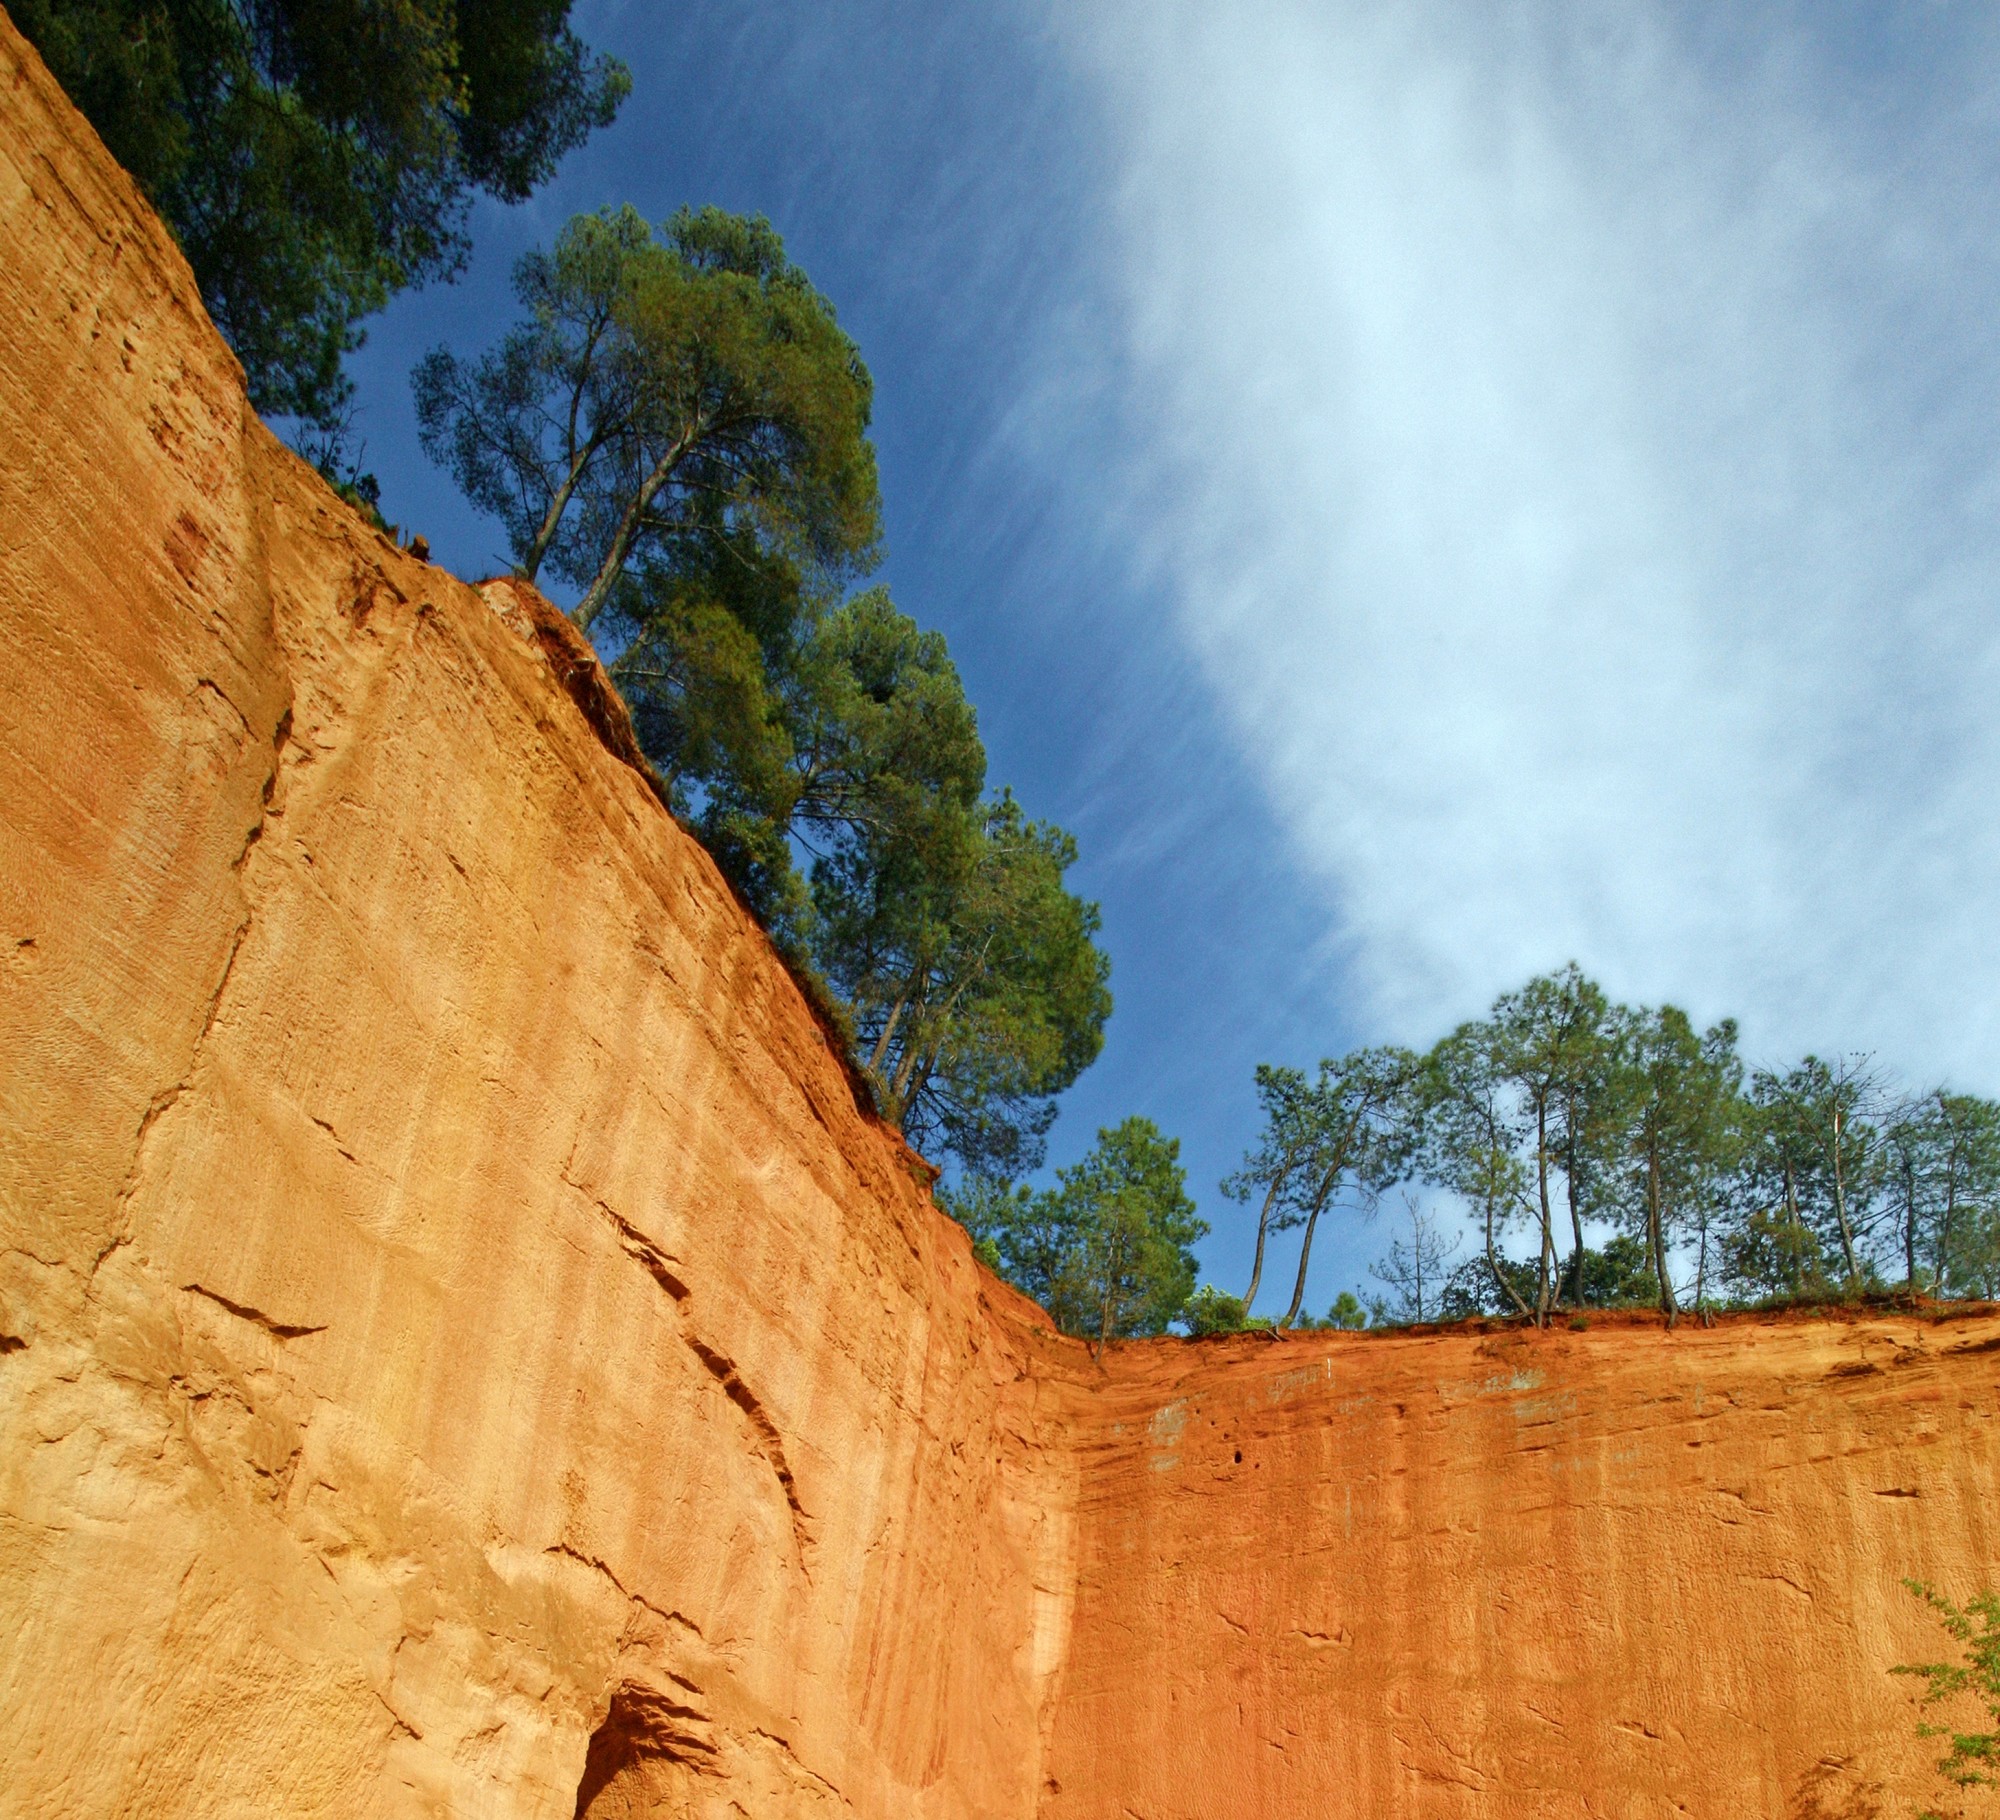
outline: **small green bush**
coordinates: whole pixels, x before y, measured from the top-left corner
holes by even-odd
[[[1219,1290],[1211,1285],[1203,1285],[1186,1303],[1182,1317],[1190,1336],[1197,1338],[1243,1331],[1247,1324],[1243,1298]]]
[[[1989,1589],[1972,1597],[1962,1609],[1924,1582],[1906,1579],[1905,1586],[1930,1606],[1944,1628],[1961,1647],[1962,1663],[1898,1664],[1891,1673],[1920,1677],[1928,1683],[1921,1702],[1926,1706],[1968,1694],[1985,1706],[1996,1727],[1994,1731],[1958,1733],[1948,1727],[1920,1724],[1919,1736],[1950,1738],[1950,1750],[1937,1764],[1939,1774],[1962,1787],[2000,1787],[2000,1594]]]

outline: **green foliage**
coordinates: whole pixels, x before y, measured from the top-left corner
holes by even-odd
[[[1187,1195],[1177,1140],[1166,1139],[1149,1120],[1135,1117],[1099,1132],[1094,1148],[1078,1163],[1058,1172],[1058,1187],[1037,1192],[974,1174],[940,1198],[1002,1274],[1047,1308],[1063,1331],[1091,1339],[1099,1351],[1110,1338],[1163,1334],[1174,1320],[1184,1319],[1195,1294],[1196,1264],[1191,1247],[1209,1230]],[[1234,1302],[1210,1293],[1202,1318],[1229,1316],[1217,1303]]]
[[[1197,1338],[1243,1331],[1248,1323],[1242,1298],[1229,1294],[1210,1285],[1204,1285],[1191,1296],[1182,1312],[1181,1319],[1189,1335]]]
[[[1487,1066],[1513,1102],[1513,1121],[1527,1152],[1523,1170],[1533,1191],[1526,1208],[1539,1238],[1535,1308],[1538,1320],[1545,1321],[1557,1295],[1559,1249],[1551,1193],[1551,1174],[1562,1173],[1574,1235],[1572,1258],[1580,1265],[1585,1214],[1597,1212],[1606,1195],[1629,1077],[1620,1066],[1620,1028],[1605,994],[1572,963],[1555,974],[1539,976],[1495,1002],[1479,1044]]]
[[[868,814],[841,825],[808,822],[808,836],[833,835],[812,868],[813,955],[853,1011],[862,1056],[884,1110],[919,1148],[933,1143],[975,1169],[1012,1176],[1037,1166],[1058,1095],[1096,1058],[1111,1004],[1096,907],[1068,891],[1063,877],[1076,858],[1075,842],[1060,828],[1028,820],[1010,793],[981,802],[970,764],[955,785],[949,768],[931,762],[954,718],[945,699],[921,697],[893,715],[876,698],[902,699],[887,687],[860,691],[840,723],[866,730],[880,717],[880,735],[861,742],[877,755]],[[964,723],[969,752],[979,753],[967,710]]]
[[[1658,1285],[1653,1265],[1641,1240],[1631,1233],[1614,1233],[1601,1249],[1587,1247],[1583,1253],[1581,1305],[1604,1308],[1635,1306],[1657,1301]]]
[[[1537,1285],[1536,1264],[1515,1260],[1498,1251],[1489,1256],[1483,1252],[1459,1261],[1446,1278],[1438,1299],[1436,1319],[1447,1322],[1489,1316],[1520,1316],[1530,1308]]]
[[[1674,1241],[1703,1231],[1725,1198],[1738,1147],[1734,1114],[1742,1071],[1736,1052],[1736,1026],[1729,1019],[1699,1035],[1685,1013],[1670,1006],[1628,1015],[1623,1061],[1628,1081],[1616,1185],[1618,1214],[1644,1241],[1653,1269],[1659,1305],[1671,1323],[1679,1311],[1669,1268],[1669,1247]]]
[[[1890,1216],[1901,1242],[1903,1280],[1910,1289],[1928,1287],[1945,1294],[1992,1296],[2000,1287],[2000,1106],[1970,1096],[1935,1090],[1895,1106],[1881,1128],[1881,1147]]]
[[[1927,1724],[1919,1726],[1919,1736],[1949,1738],[1950,1748],[1937,1765],[1939,1773],[1960,1787],[2000,1787],[2000,1594],[1989,1589],[1969,1599],[1963,1609],[1922,1581],[1906,1580],[1907,1589],[1927,1603],[1959,1647],[1959,1662],[1897,1665],[1890,1672],[1924,1679],[1926,1686],[1922,1699],[1925,1707],[1967,1696],[1982,1704],[1995,1729],[1983,1732],[1958,1732]]]
[[[616,607],[624,642],[649,638],[671,651],[690,587],[706,597],[732,562],[746,565],[722,590],[764,644],[798,637],[832,589],[870,567],[880,530],[875,458],[867,436],[873,387],[857,350],[765,219],[683,209],[655,233],[630,206],[572,219],[550,252],[527,255],[514,275],[525,318],[491,353],[471,362],[442,347],[421,361],[413,378],[423,443],[475,503],[502,519],[522,574],[535,580],[544,564],[583,591],[571,617],[587,630],[605,608]]]
[[[1871,1204],[1879,1188],[1882,1161],[1879,1129],[1868,1115],[1879,1095],[1879,1082],[1863,1061],[1848,1057],[1831,1064],[1811,1055],[1783,1075],[1766,1069],[1753,1077],[1751,1097],[1760,1114],[1771,1157],[1765,1168],[1784,1171],[1785,1210],[1805,1223],[1818,1238],[1826,1275],[1850,1291],[1860,1285],[1863,1275],[1861,1248],[1871,1226]]]
[[[1357,1331],[1369,1326],[1370,1313],[1351,1291],[1342,1291],[1328,1310],[1324,1323],[1327,1328],[1342,1331]]]
[[[173,229],[193,267],[209,311],[243,362],[256,407],[331,428],[351,393],[340,362],[361,339],[357,324],[402,287],[456,274],[466,251],[465,219],[474,191],[518,202],[548,177],[563,154],[612,118],[630,86],[623,66],[591,54],[568,28],[569,0],[13,0],[12,17]]]
[[[1726,1281],[1740,1298],[1755,1304],[1826,1300],[1833,1294],[1817,1237],[1782,1206],[1774,1209],[1752,1206],[1744,1210],[1721,1241],[1721,1257]]]
[[[1441,1229],[1399,1236],[1373,1272],[1396,1293],[1380,1306],[1386,1321],[1510,1314],[1543,1322],[1564,1302],[1575,1310],[1654,1303],[1673,1321],[1688,1295],[1704,1317],[1718,1304],[1718,1285],[1737,1305],[1819,1300],[1880,1290],[1891,1263],[1906,1286],[1956,1296],[2000,1294],[2000,1104],[1939,1089],[1895,1101],[1863,1057],[1745,1074],[1731,1020],[1700,1031],[1680,1009],[1618,1007],[1572,964],[1500,997],[1487,1017],[1462,1024],[1408,1067],[1404,1085],[1381,1101],[1372,1145],[1390,1165],[1371,1178],[1375,1189],[1408,1174],[1451,1196],[1470,1217],[1481,1255],[1451,1263]],[[1224,1192],[1257,1207],[1255,1293],[1270,1235],[1310,1221],[1328,1118],[1322,1099],[1328,1063],[1316,1083],[1296,1069],[1264,1065],[1256,1074],[1264,1130]],[[1508,1237],[1524,1228],[1534,1252],[1525,1260],[1507,1254]],[[1587,1242],[1588,1226],[1619,1228],[1599,1246]]]
[[[985,795],[985,748],[944,640],[899,612],[881,588],[842,598],[872,563],[880,527],[867,374],[857,350],[765,220],[684,210],[656,232],[631,208],[573,218],[549,252],[528,255],[514,275],[525,318],[489,355],[468,362],[441,348],[414,377],[424,441],[475,503],[499,516],[524,575],[548,569],[583,591],[573,616],[605,649],[643,747],[727,874],[779,944],[839,998],[879,1107],[917,1148],[947,1152],[981,1177],[1014,1178],[1038,1166],[1056,1097],[1097,1055],[1111,1004],[1097,910],[1065,887],[1076,846],[1060,828],[1030,820],[1009,793]]]
[[[1658,1283],[1647,1247],[1637,1234],[1622,1232],[1612,1234],[1601,1248],[1587,1246],[1583,1254],[1583,1299],[1570,1305],[1579,1309],[1622,1308],[1658,1305]],[[1434,1318],[1448,1321],[1518,1312],[1512,1296],[1527,1300],[1538,1278],[1535,1262],[1502,1256],[1498,1260],[1503,1282],[1496,1284],[1493,1269],[1482,1254],[1459,1261],[1442,1284]]]
[[[1178,1159],[1179,1141],[1164,1138],[1150,1120],[1134,1117],[1099,1132],[1096,1145],[1078,1164],[1058,1172],[1057,1196],[1069,1206],[1079,1241],[1066,1294],[1079,1306],[1081,1331],[1093,1331],[1099,1350],[1112,1337],[1163,1333],[1184,1307],[1194,1290],[1197,1266],[1191,1248],[1208,1230],[1185,1191],[1185,1172]]]

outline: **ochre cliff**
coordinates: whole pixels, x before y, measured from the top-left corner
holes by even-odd
[[[1888,1679],[1889,1664],[1938,1658],[1944,1641],[1900,1582],[1913,1574],[1964,1594],[2000,1580],[2000,1320],[1985,1312],[1954,1323],[1729,1320],[1710,1328],[1600,1319],[1586,1332],[1327,1337],[1288,1346],[1129,1347],[1080,1425],[1079,1583],[1046,1771],[1048,1820],[1131,1814],[1177,1820],[1245,1815],[1911,1816],[1921,1803],[1956,1812],[1915,1739],[1909,1684]]]
[[[0,478],[0,1296],[0,1808],[13,1815],[513,1814],[640,1813],[1015,1815],[1032,1809],[1040,1717],[1072,1583],[1073,1465],[1027,1362],[1046,1342],[1039,1316],[979,1271],[898,1141],[862,1113],[808,1006],[707,860],[579,713],[506,588],[493,601],[373,536],[258,424],[172,243],[12,32],[0,40]]]
[[[1899,1579],[1914,1572],[1959,1592],[2000,1577],[2000,1316],[1309,1340],[1114,1347],[1102,1367],[979,1269],[897,1138],[869,1117],[791,976],[629,762],[586,656],[524,591],[468,587],[373,535],[257,423],[172,241],[0,16],[0,1450],[0,1815],[1033,1817],[1890,1814],[1933,1794],[1895,1663],[1936,1641]]]

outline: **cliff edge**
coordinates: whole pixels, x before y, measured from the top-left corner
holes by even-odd
[[[1964,1589],[2000,1577],[2000,1316],[1300,1340],[1114,1348],[1103,1369],[978,1266],[898,1138],[864,1111],[809,1005],[702,851],[667,816],[542,607],[509,583],[473,589],[374,535],[258,423],[172,240],[1,14],[0,23],[0,1215],[0,1815],[1026,1817],[1876,1813],[1922,1781],[1907,1689],[1882,1671],[1935,1646],[1903,1574]]]

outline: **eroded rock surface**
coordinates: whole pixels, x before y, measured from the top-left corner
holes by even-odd
[[[482,595],[371,534],[260,426],[168,238],[12,32],[0,39],[0,649],[0,1213],[6,1242],[0,1373],[0,1809],[24,1814],[1018,1814],[1031,1808],[1045,1682],[1058,1657],[1071,1565],[1074,1468],[1026,1368],[1045,1335],[1031,1309],[980,1273],[898,1140],[865,1115],[799,992],[703,855],[589,725],[508,588]]]
[[[171,239],[0,17],[0,1446],[0,1813],[12,1816],[1105,1816],[1888,1813],[1924,1760],[1888,1666],[1934,1644],[1899,1578],[2000,1579],[1999,1319],[1822,1323],[1115,1348],[1102,1369],[977,1266],[897,1138],[864,1113],[808,1005],[705,857],[660,808],[582,652],[516,587],[470,588],[374,536],[257,423]]]
[[[2000,1322],[1985,1312],[1953,1323],[1728,1320],[1710,1329],[1596,1321],[1586,1333],[1321,1337],[1283,1347],[1132,1348],[1084,1428],[1078,1595],[1047,1769],[1048,1820],[1130,1813],[1221,1820],[1230,1815],[1878,1815],[1958,1811],[1915,1738],[1909,1683],[1888,1677],[1889,1664],[1939,1658],[1945,1640],[1900,1582],[1915,1575],[1964,1594],[2000,1579]]]

